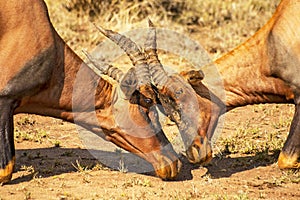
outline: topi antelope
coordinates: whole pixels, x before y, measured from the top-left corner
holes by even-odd
[[[120,147],[143,158],[152,164],[157,175],[163,179],[173,179],[180,171],[181,163],[169,142],[158,124],[158,114],[151,108],[156,102],[157,96],[150,82],[150,74],[147,63],[135,47],[128,43],[127,38],[118,35],[112,36],[119,39],[119,44],[129,55],[135,66],[125,74],[119,71],[113,76],[118,82],[117,86],[103,79],[89,68],[66,44],[56,32],[50,21],[45,3],[41,0],[0,1],[0,68],[2,72],[0,78],[0,179],[0,183],[6,183],[11,179],[15,162],[15,153],[13,127],[13,115],[19,113],[28,113],[54,117],[77,123],[87,129],[97,134],[104,134],[104,138],[114,143]],[[122,111],[125,106],[129,112]],[[93,113],[96,117],[96,121],[92,119]]]
[[[299,13],[300,5],[300,0],[282,0],[278,6],[271,19],[253,36],[244,43],[225,55],[218,59],[213,63],[218,69],[224,84],[226,99],[221,98],[217,91],[213,91],[215,86],[206,85],[201,82],[203,75],[196,70],[186,71],[182,71],[181,74],[191,85],[198,94],[198,100],[199,104],[205,113],[199,113],[199,118],[201,121],[200,127],[210,140],[212,138],[219,116],[225,112],[237,107],[251,104],[266,103],[291,103],[295,104],[295,112],[287,139],[279,156],[278,161],[279,168],[300,168],[300,164],[298,160],[300,153],[300,77],[300,17]],[[208,96],[209,92],[213,92],[218,98],[213,99]],[[218,111],[217,114],[212,114],[211,110]]]

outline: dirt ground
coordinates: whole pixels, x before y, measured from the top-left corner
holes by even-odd
[[[300,195],[299,183],[300,179],[298,171],[282,171],[277,168],[276,161],[278,153],[265,155],[255,154],[242,154],[238,153],[222,155],[215,149],[215,156],[211,163],[205,167],[194,166],[188,163],[183,158],[184,166],[180,176],[176,181],[163,181],[150,174],[125,173],[120,170],[112,170],[102,165],[85,149],[80,140],[75,125],[64,121],[51,118],[32,115],[20,114],[15,117],[16,127],[16,136],[17,160],[15,172],[10,183],[0,187],[0,199],[298,199]],[[261,131],[271,129],[278,118],[290,119],[293,107],[285,105],[260,105],[240,108],[227,113],[225,123],[220,138],[230,136],[234,131],[245,126],[243,122],[247,121],[261,127]],[[261,110],[272,110],[271,115],[263,116]],[[256,140],[250,141],[255,144]]]
[[[210,164],[204,167],[190,165],[182,156],[183,168],[179,177],[173,181],[163,181],[153,175],[153,173],[141,174],[126,172],[126,167],[113,170],[103,165],[94,157],[90,153],[82,143],[75,125],[58,119],[33,115],[21,114],[15,116],[16,167],[11,182],[0,187],[0,199],[6,200],[17,199],[116,199],[235,199],[239,200],[250,199],[300,199],[300,172],[296,170],[283,171],[278,169],[276,162],[279,152],[286,138],[294,110],[292,105],[256,105],[235,109],[225,114],[223,127],[214,147],[214,158]],[[256,31],[256,27],[249,31],[248,24],[242,28],[236,27],[226,29],[228,38],[222,36],[219,32],[224,26],[214,30],[204,27],[204,31],[196,37],[210,53],[219,55],[240,42],[235,39],[236,31],[242,30],[238,38],[244,40]],[[65,26],[57,24],[55,27],[60,31],[64,30]],[[165,128],[172,129],[173,124],[167,124]],[[53,13],[52,20],[55,15],[49,2],[50,9]],[[227,42],[233,44],[223,47]],[[84,35],[80,31],[77,35]],[[55,1],[47,1],[54,4]]]

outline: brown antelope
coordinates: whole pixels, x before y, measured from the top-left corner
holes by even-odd
[[[105,139],[143,158],[152,164],[157,175],[163,179],[173,179],[179,172],[181,163],[170,144],[165,148],[169,143],[159,125],[156,112],[150,109],[156,102],[157,96],[150,82],[150,71],[144,56],[131,43],[127,44],[127,39],[119,35],[114,36],[119,39],[120,46],[128,53],[135,67],[126,74],[118,73],[115,77],[119,82],[118,87],[101,78],[88,67],[66,44],[56,32],[50,21],[45,3],[41,0],[0,1],[0,68],[2,72],[0,78],[0,183],[5,183],[11,179],[15,161],[15,153],[13,127],[13,115],[19,113],[29,113],[55,117],[79,124],[97,134],[104,134]],[[122,107],[128,108],[128,113],[116,106],[117,102]],[[96,120],[89,118],[95,114]],[[114,115],[118,115],[118,121]]]
[[[199,122],[202,120],[194,114],[203,109],[197,104],[197,95],[191,86],[185,82],[185,80],[178,74],[168,75],[158,58],[157,54],[156,33],[156,29],[149,19],[149,24],[148,41],[156,41],[154,42],[145,44],[145,51],[148,56],[148,63],[153,81],[158,91],[158,97],[165,113],[169,116],[171,120],[175,122],[178,128],[185,146],[187,159],[192,163],[197,163],[204,159],[202,156],[205,151],[207,156],[212,153],[210,148],[202,148],[209,146],[208,141],[204,135],[200,133]],[[199,73],[201,73],[200,69]]]
[[[211,139],[217,122],[220,115],[233,108],[250,104],[267,103],[291,103],[295,104],[295,112],[287,139],[278,159],[278,164],[279,168],[300,168],[300,163],[297,161],[300,155],[300,78],[298,77],[300,74],[300,17],[299,13],[300,5],[300,0],[282,0],[271,19],[253,36],[244,43],[225,55],[215,61],[214,64],[218,69],[224,84],[226,99],[221,98],[214,89],[215,86],[208,86],[201,82],[203,76],[195,70],[181,72],[197,93],[199,104],[205,113],[199,113],[201,132]],[[208,92],[213,92],[220,99],[214,100],[210,99]],[[218,114],[212,114],[211,110],[218,110]]]

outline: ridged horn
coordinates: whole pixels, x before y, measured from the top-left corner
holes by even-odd
[[[164,70],[163,66],[160,61],[158,57],[157,51],[156,34],[156,29],[154,25],[151,21],[152,20],[148,19],[149,29],[147,37],[145,44],[145,53],[146,53],[148,57],[147,62],[149,67],[150,73],[152,77],[154,84],[159,87],[159,86],[163,86],[167,82],[168,78],[167,72]]]
[[[111,30],[107,30],[99,26],[95,25],[95,26],[100,32],[119,46],[129,57],[135,67],[135,73],[137,78],[138,84],[138,86],[144,85],[150,83],[151,79],[150,77],[151,77],[147,63],[147,62],[146,58],[144,54],[140,49],[137,44],[130,39],[125,36]]]
[[[112,78],[118,82],[124,77],[124,72],[110,64],[102,62],[96,59],[87,52],[83,50],[84,55],[85,54],[89,61],[92,65],[87,65],[90,69],[94,71],[97,75],[101,76],[102,75],[106,75]]]

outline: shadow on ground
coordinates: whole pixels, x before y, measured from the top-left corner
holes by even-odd
[[[66,148],[52,147],[54,148],[26,149],[21,149],[16,151],[17,158],[15,172],[25,170],[23,169],[29,166],[33,167],[34,171],[28,175],[18,177],[10,182],[10,184],[17,184],[21,182],[26,182],[32,180],[37,175],[43,177],[49,177],[66,173],[69,173],[78,171],[78,167],[82,167],[84,169],[91,169],[97,165],[103,167],[102,170],[116,170],[120,171],[125,170],[130,173],[136,173],[143,174],[147,176],[154,176],[153,168],[150,164],[136,156],[131,154],[119,152],[92,151],[84,149]],[[248,156],[238,156],[232,157],[228,155],[223,158],[214,158],[211,163],[206,166],[211,177],[217,179],[217,178],[228,177],[236,173],[249,170],[261,166],[267,166],[273,164],[277,160],[278,153],[270,155],[266,153],[257,153],[259,154]],[[185,157],[181,155],[180,158],[183,164],[182,170],[179,176],[173,181],[181,181],[193,179],[193,170],[199,170],[201,167],[197,165],[190,164]]]

